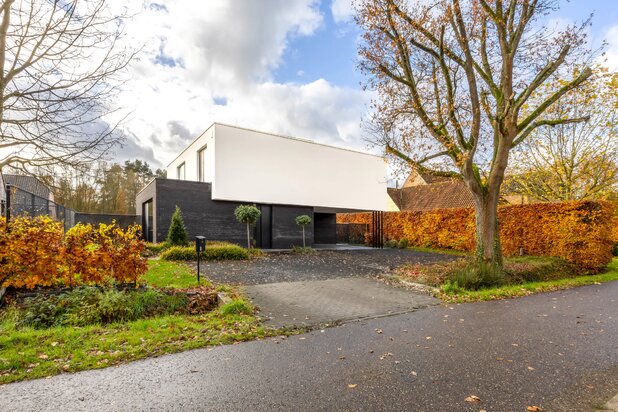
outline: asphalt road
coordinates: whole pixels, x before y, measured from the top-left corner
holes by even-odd
[[[545,411],[586,411],[602,405],[618,391],[618,282],[512,300],[450,306],[435,306],[406,314],[354,323],[283,339],[272,339],[188,352],[135,362],[118,367],[0,386],[0,411],[35,410],[369,410],[446,411],[525,411],[528,406],[540,406]],[[476,395],[481,402],[473,403],[464,401],[470,395]]]

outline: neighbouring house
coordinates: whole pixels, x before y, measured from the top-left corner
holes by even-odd
[[[56,218],[56,208],[51,206],[55,205],[53,192],[47,185],[35,177],[30,175],[2,174],[2,196],[3,204],[2,211],[5,212],[6,202],[6,186],[9,185],[16,189],[11,198],[11,208],[14,214],[18,214],[25,213],[34,216],[44,214],[48,214]]]
[[[165,240],[172,215],[176,206],[181,208],[189,236],[203,235],[210,240],[222,240],[242,244],[246,243],[246,227],[235,220],[234,211],[239,204],[255,204],[261,211],[261,217],[255,226],[253,236],[259,248],[287,248],[302,244],[302,230],[294,221],[298,215],[309,215],[313,222],[306,228],[307,244],[336,243],[336,214],[363,211],[384,211],[394,208],[387,194],[387,161],[381,156],[326,145],[307,140],[277,135],[218,123],[214,123],[177,156],[167,167],[167,178],[155,178],[136,196],[137,214],[140,215],[144,236],[148,241],[157,242]]]
[[[437,209],[470,208],[474,207],[474,198],[463,181],[457,179],[442,177],[437,177],[412,171],[404,183],[401,188],[389,188],[388,193],[394,204],[398,207],[400,211],[424,211]]]

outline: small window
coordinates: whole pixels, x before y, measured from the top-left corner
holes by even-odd
[[[201,183],[206,181],[205,164],[205,162],[206,146],[203,147],[203,148],[198,151],[198,163],[197,161],[198,167],[197,173],[198,175],[198,179]]]
[[[180,180],[185,180],[185,164],[184,162],[178,166],[177,169],[177,178]]]

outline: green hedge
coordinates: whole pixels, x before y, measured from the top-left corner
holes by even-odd
[[[157,255],[171,247],[171,245],[166,242],[161,242],[159,243],[146,243],[146,250],[150,252],[153,255]]]
[[[249,252],[245,249],[237,245],[217,243],[218,244],[211,244],[206,247],[205,251],[201,253],[200,258],[206,260],[244,260],[249,258]],[[163,260],[180,261],[197,260],[197,255],[194,247],[172,247],[164,251],[159,257]]]

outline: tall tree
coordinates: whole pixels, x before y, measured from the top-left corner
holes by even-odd
[[[607,73],[599,67],[598,75],[574,93],[549,108],[548,112],[557,117],[578,117],[590,115],[590,120],[586,122],[560,125],[553,128],[540,128],[531,133],[530,138],[514,151],[514,173],[507,177],[506,182],[510,193],[530,196],[545,201],[585,200],[601,198],[607,198],[618,191],[618,73]]]
[[[109,125],[102,119],[114,111],[111,103],[116,92],[120,74],[132,57],[132,53],[117,46],[122,33],[123,17],[112,13],[104,0],[86,1],[82,0],[52,1],[28,0],[4,0],[0,5],[0,169],[5,166],[26,170],[30,167],[56,165],[61,163],[73,165],[98,159],[120,140],[114,125]]]
[[[356,6],[356,20],[363,33],[360,48],[360,68],[369,78],[367,87],[377,91],[374,121],[382,130],[376,142],[385,146],[387,154],[400,157],[419,172],[462,178],[475,197],[477,246],[478,260],[502,269],[502,255],[498,228],[497,209],[500,191],[512,150],[524,141],[537,128],[583,121],[587,118],[553,117],[547,114],[547,109],[590,78],[592,71],[585,67],[573,76],[565,76],[565,69],[586,53],[584,27],[570,27],[559,33],[543,26],[542,19],[558,5],[555,0],[445,0],[423,1],[393,0],[361,0]],[[554,79],[563,79],[559,86],[549,89],[541,87]]]

